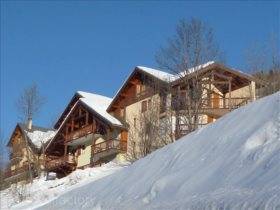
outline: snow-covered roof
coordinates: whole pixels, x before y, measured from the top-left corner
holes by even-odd
[[[24,138],[26,138],[30,144],[31,144],[38,150],[40,150],[43,144],[44,144],[54,137],[56,133],[56,130],[48,128],[40,127],[41,126],[32,125],[31,129],[28,129],[26,124],[24,123],[18,123],[17,125],[21,130],[24,134]],[[11,138],[8,144],[8,146],[11,140]]]
[[[117,119],[111,115],[106,111],[108,107],[112,100],[111,98],[104,96],[92,93],[81,91],[77,91],[76,94],[77,94],[81,97],[72,107],[60,125],[60,126],[57,130],[57,134],[63,126],[66,121],[75,108],[80,102],[84,104],[97,114],[102,118],[106,120],[112,124],[118,126],[122,126],[122,123]],[[51,140],[47,146],[47,147],[51,144]]]
[[[173,80],[174,75],[170,73],[167,73],[167,72],[155,69],[142,66],[137,66],[137,68],[142,70],[149,74],[151,74],[151,75],[160,79],[164,81],[169,82]]]
[[[175,75],[174,74],[173,81],[178,79],[187,75],[195,72],[205,68],[215,63],[214,61],[209,61],[205,63],[200,65],[189,68],[185,71],[183,71]]]
[[[112,100],[111,98],[104,96],[96,94],[80,91],[76,92],[81,96],[82,96],[79,100],[102,117],[103,118],[110,122],[111,124],[119,126],[122,126],[122,123],[117,119],[108,113],[106,110],[110,104]]]
[[[194,72],[200,70],[209,66],[215,63],[214,61],[209,61],[205,63],[197,66],[192,67],[186,70],[176,74],[172,74],[164,71],[151,68],[141,66],[137,66],[137,68],[142,70],[149,74],[150,74],[162,80],[167,82],[171,82],[175,80],[181,78],[179,77],[185,76]]]
[[[183,72],[179,74],[172,74],[165,71],[147,67],[141,66],[136,66],[136,67],[131,73],[124,81],[122,85],[121,85],[119,89],[116,93],[112,100],[113,103],[123,88],[134,73],[135,71],[140,70],[145,72],[165,82],[172,82],[180,78],[180,74],[183,75]],[[204,68],[209,65],[214,63],[215,62],[211,61],[204,64],[189,69],[185,72],[193,72],[194,70],[198,70]],[[108,108],[110,107],[109,105]]]
[[[53,138],[55,136],[56,132],[56,131],[51,130],[47,131],[43,131],[37,130],[29,131],[25,130],[26,133],[31,142],[32,142],[37,149],[40,149],[42,146],[44,144],[49,140]]]

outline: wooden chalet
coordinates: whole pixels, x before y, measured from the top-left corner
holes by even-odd
[[[140,114],[150,109],[150,102],[156,99],[160,107],[159,118],[163,118],[168,105],[173,107],[174,101],[179,96],[182,101],[186,96],[186,84],[182,81],[191,80],[198,77],[201,83],[203,92],[202,97],[202,105],[199,114],[199,125],[201,126],[214,121],[225,114],[256,99],[256,89],[261,87],[265,84],[248,74],[230,68],[218,63],[213,62],[209,62],[190,69],[175,75],[158,70],[140,66],[135,68],[115,96],[112,101],[107,110],[111,114],[123,122],[123,124],[127,124],[131,131],[137,124],[137,119]],[[180,119],[176,121],[174,135],[178,138],[188,133],[186,126]],[[168,104],[168,98],[171,98],[171,104]],[[130,135],[127,142],[130,142]],[[184,106],[181,110],[184,111]]]
[[[120,152],[126,152],[127,138],[127,131],[121,122],[106,112],[106,110],[112,99],[100,95],[78,91],[73,97],[55,125],[57,133],[47,147],[46,152],[47,155],[46,168],[48,172],[56,172],[59,176],[63,176],[78,168],[84,168],[102,164],[111,160]]]
[[[29,121],[27,124],[19,123],[16,126],[11,136],[7,145],[10,149],[9,165],[8,169],[5,174],[6,178],[5,181],[10,182],[25,180],[28,180],[31,172],[33,177],[37,176],[44,168],[44,146],[55,134],[55,130],[32,125],[32,121]]]

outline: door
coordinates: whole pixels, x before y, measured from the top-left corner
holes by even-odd
[[[122,152],[123,151],[127,151],[127,147],[128,133],[127,131],[122,131],[121,134],[120,144]]]
[[[213,93],[212,102],[212,108],[220,108],[220,99],[218,94],[217,93]]]

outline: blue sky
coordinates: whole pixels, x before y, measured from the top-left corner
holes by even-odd
[[[244,69],[245,65],[244,52],[246,48],[256,41],[264,41],[272,33],[276,33],[279,39],[280,9],[280,3],[276,1],[260,2],[209,2],[175,1],[151,2],[147,1],[115,2],[73,1],[1,1],[1,119],[1,129],[5,137],[9,136],[18,119],[15,103],[23,88],[35,82],[39,85],[40,90],[47,100],[40,114],[34,120],[35,125],[50,126],[77,90],[89,91],[112,97],[118,89],[127,75],[138,65],[157,67],[154,58],[155,53],[160,46],[165,44],[166,39],[173,34],[177,22],[183,18],[197,17],[213,27],[220,47],[225,51],[228,65],[235,68]]]

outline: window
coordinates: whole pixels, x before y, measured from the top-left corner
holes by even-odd
[[[141,92],[145,92],[146,91],[146,87],[143,83],[141,86]]]
[[[162,113],[166,111],[167,97],[166,93],[165,95],[164,93],[162,96],[161,94],[160,101],[160,113]]]
[[[120,111],[120,117],[124,118],[125,112],[124,108],[123,110],[122,108]]]
[[[136,118],[134,118],[134,127],[136,127]]]
[[[142,113],[147,111],[147,101],[142,101],[141,107]]]
[[[136,94],[139,94],[141,90],[141,87],[138,83],[136,86]]]
[[[152,102],[150,98],[148,101],[148,108],[151,109],[152,107]]]

